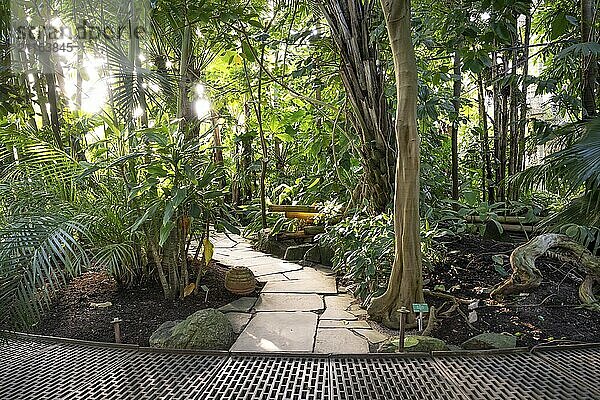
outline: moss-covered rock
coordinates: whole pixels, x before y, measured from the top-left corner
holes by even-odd
[[[152,335],[149,340],[151,347],[177,349],[216,350],[228,350],[235,340],[235,336],[233,328],[227,317],[222,313],[213,309],[207,309],[198,311],[182,321],[168,321],[162,324]]]
[[[512,348],[516,347],[516,337],[510,334],[488,333],[483,333],[467,340],[461,345],[463,349],[472,350],[478,350],[501,349]]]
[[[408,352],[420,352],[443,351],[449,350],[447,345],[443,340],[428,336],[410,335],[405,337],[404,344],[404,350]],[[397,352],[399,340],[398,337],[394,337],[381,344],[379,350],[381,352]]]

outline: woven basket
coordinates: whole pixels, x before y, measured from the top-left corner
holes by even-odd
[[[243,295],[249,294],[255,291],[256,287],[256,280],[251,270],[246,267],[239,267],[234,267],[227,271],[225,278],[225,288],[232,293],[236,294]]]

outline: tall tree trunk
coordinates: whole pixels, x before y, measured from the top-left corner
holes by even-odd
[[[452,100],[455,116],[452,122],[451,133],[452,161],[452,200],[458,200],[459,198],[458,153],[458,132],[460,117],[460,101],[462,81],[461,68],[461,60],[459,52],[455,50],[454,59],[453,72],[454,76],[453,89],[453,100]]]
[[[523,45],[524,43],[523,60],[522,83],[520,103],[520,110],[518,140],[518,150],[517,171],[520,172],[524,170],[525,166],[525,138],[527,127],[527,113],[528,109],[527,102],[527,94],[529,82],[528,80],[529,62],[529,47],[531,36],[531,16],[528,12],[526,16]]]
[[[62,149],[63,147],[62,136],[61,136],[59,111],[60,105],[59,99],[56,88],[56,74],[53,72],[49,72],[45,74],[47,86],[48,97],[50,116],[50,123],[54,138],[58,148]]]
[[[494,63],[492,70],[491,82],[493,82],[492,96],[493,98],[493,130],[494,134],[493,141],[494,146],[493,151],[494,183],[493,187],[496,195],[494,200],[498,201],[501,196],[500,192],[501,172],[500,164],[501,150],[501,121],[502,117],[501,102],[501,90],[499,80],[499,73],[500,67],[497,61],[497,52],[492,52],[492,59]]]
[[[483,79],[480,74],[477,81],[478,85],[478,101],[481,136],[482,155],[483,155],[482,173],[483,179],[482,178],[483,199],[488,201],[490,204],[495,202],[495,195],[494,186],[492,185],[493,175],[490,153],[487,114],[485,100],[485,94],[483,84]],[[486,194],[486,189],[487,191],[487,197]]]
[[[355,128],[360,136],[361,143],[360,154],[365,182],[369,190],[366,194],[373,210],[379,212],[386,210],[391,203],[394,183],[395,140],[392,119],[388,109],[384,88],[385,72],[377,65],[380,57],[376,42],[370,38],[374,29],[372,25],[372,15],[375,0],[321,0],[320,4],[329,25],[332,37],[339,49],[341,61],[340,74],[348,98],[354,112]]]
[[[517,85],[517,72],[518,52],[517,48],[518,44],[517,35],[513,35],[511,61],[511,72],[512,78],[509,86],[510,94],[509,123],[509,151],[508,174],[509,178],[517,172],[518,148],[518,102],[520,95]],[[507,197],[508,199],[517,200],[518,194],[515,190],[514,185],[508,183],[507,187],[508,189]],[[517,16],[515,16],[515,31],[517,31]]]
[[[373,300],[368,309],[369,314],[373,319],[381,321],[388,327],[399,327],[400,316],[397,310],[401,307],[406,307],[412,311],[411,304],[423,302],[423,289],[420,238],[419,205],[419,170],[420,166],[419,153],[420,146],[416,120],[417,82],[417,72],[415,56],[411,35],[411,9],[409,0],[381,0],[383,10],[393,56],[397,95],[397,108],[395,126],[396,140],[398,155],[396,162],[394,212],[395,250],[394,262],[387,290],[383,295]],[[413,324],[416,318],[412,312],[409,316],[409,323]]]
[[[582,104],[583,106],[582,115],[585,120],[596,115],[596,102],[595,95],[596,91],[597,69],[596,58],[591,54],[582,56],[581,72],[582,96]],[[581,43],[596,41],[596,36],[594,23],[595,17],[595,7],[594,0],[581,0]]]

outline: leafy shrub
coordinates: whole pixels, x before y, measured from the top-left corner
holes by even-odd
[[[394,239],[393,216],[389,214],[382,214],[375,216],[356,214],[333,224],[327,225],[325,233],[318,236],[320,243],[333,249],[334,253],[333,262],[335,271],[342,274],[344,278],[352,282],[349,289],[367,305],[373,297],[383,294],[386,289],[394,258]],[[440,228],[437,224],[431,225],[426,218],[422,221],[421,238],[421,244],[424,268],[431,268],[445,256],[444,247],[438,240],[442,235],[451,234],[448,230]]]

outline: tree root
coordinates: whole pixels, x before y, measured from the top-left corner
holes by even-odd
[[[433,305],[430,309],[429,315],[428,322],[426,327],[422,333],[422,336],[430,336],[432,332],[438,325],[436,315],[436,310],[434,306]]]
[[[600,260],[589,252],[588,250],[565,235],[555,234],[543,234],[516,248],[510,256],[510,261],[513,272],[511,276],[492,291],[490,296],[494,298],[534,290],[542,283],[542,274],[535,264],[537,258],[547,253],[551,249],[557,248],[568,252],[579,269],[586,277],[579,289],[579,297],[584,304],[597,304],[598,302],[594,294],[594,284],[600,282]]]

